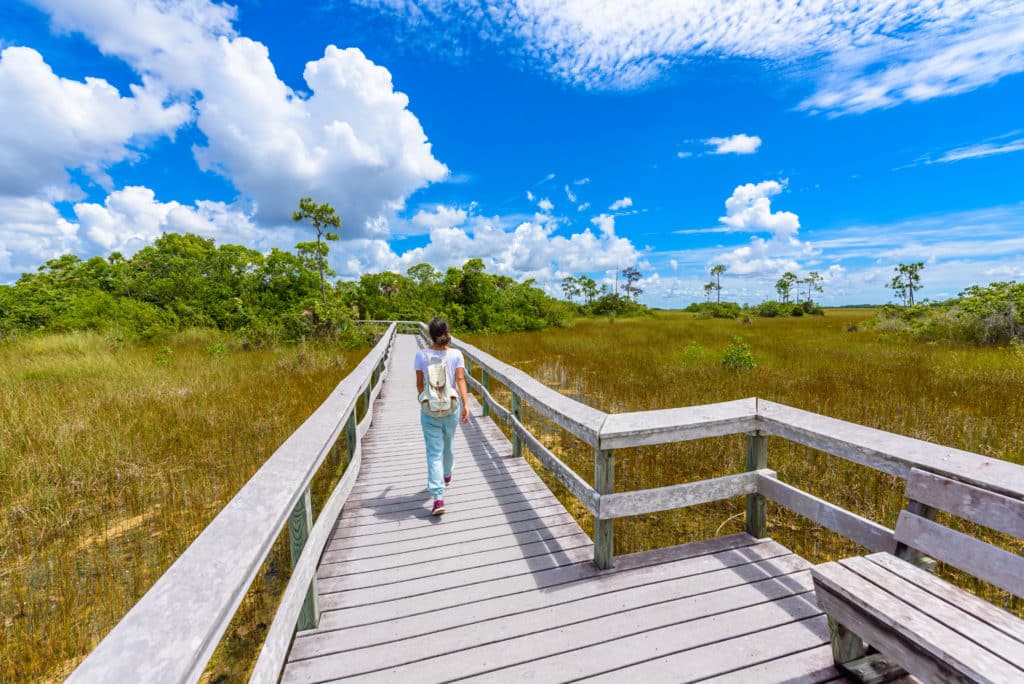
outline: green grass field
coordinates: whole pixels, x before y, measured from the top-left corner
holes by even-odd
[[[653,318],[579,321],[569,329],[496,336],[465,336],[467,340],[576,399],[610,413],[704,404],[755,396],[865,425],[1024,464],[1024,357],[1009,349],[936,346],[905,340],[866,329],[863,323],[873,317],[873,310],[839,309],[820,317],[756,319],[749,325],[737,320],[700,320],[688,314],[664,312]],[[785,481],[891,528],[904,505],[902,480],[777,438],[770,438],[768,464]],[[616,451],[616,490],[625,491],[681,483],[741,472],[745,467],[745,437],[735,436]],[[676,511],[616,520],[615,553],[620,554],[693,541],[743,530],[743,498]],[[855,544],[768,502],[769,534],[815,563],[864,551]],[[526,408],[524,417],[537,435],[583,477],[592,479],[593,457],[589,447]],[[749,344],[758,367],[739,371],[726,370],[720,361],[736,335]],[[589,533],[590,515],[550,475],[546,480]],[[1002,592],[956,577],[992,600],[1019,613],[1024,606]],[[990,535],[990,539],[1022,553],[1021,542]]]
[[[4,642],[0,651],[0,681],[61,680],[144,593],[266,459],[361,358],[361,352],[338,353],[305,347],[252,351],[231,350],[227,340],[209,332],[184,333],[166,347],[122,347],[115,341],[97,334],[53,335],[0,345],[0,618]],[[238,679],[276,606],[274,596],[288,576],[287,541],[276,546],[211,665],[207,678]],[[341,472],[337,462],[332,473],[321,472],[327,480]]]

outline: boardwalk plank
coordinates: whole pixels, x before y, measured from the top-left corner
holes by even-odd
[[[521,575],[466,587],[451,587],[427,596],[379,602],[370,610],[358,610],[344,604],[339,595],[321,596],[321,609],[336,612],[326,613],[320,624],[320,628],[357,626],[445,608],[495,598],[507,597],[530,591],[541,591],[550,596],[561,591],[571,582],[608,577],[631,577],[636,584],[671,576],[671,570],[665,570],[672,561],[701,557],[730,549],[742,555],[742,561],[729,561],[734,564],[756,558],[783,555],[790,552],[769,540],[755,540],[745,535],[737,535],[641,554],[632,554],[621,558],[613,574],[605,573],[597,569],[592,562],[585,562],[538,571],[530,575]],[[709,567],[725,567],[715,559]]]
[[[810,664],[804,663],[802,657],[795,660],[802,665],[801,669],[789,669],[795,662],[779,661],[778,653],[802,652],[828,638],[827,622],[824,615],[785,623],[759,631],[751,631],[737,637],[684,650],[631,667],[616,670],[587,680],[593,682],[643,682],[647,684],[662,682],[728,681],[741,682],[800,682],[845,681],[834,668],[828,667],[819,647]],[[831,665],[831,648],[827,647],[827,659]],[[793,672],[801,673],[794,678]]]
[[[492,641],[512,630],[526,628],[532,632],[546,625],[554,626],[565,624],[567,620],[578,621],[662,602],[766,581],[790,575],[789,591],[807,591],[806,562],[791,554],[783,557],[704,572],[693,572],[703,564],[691,563],[688,574],[654,582],[639,574],[605,575],[588,582],[578,582],[562,587],[553,596],[538,592],[525,592],[511,601],[504,598],[488,600],[350,630],[344,635],[321,632],[297,639],[292,657],[298,659],[373,645],[384,645],[401,638],[403,653],[413,637],[430,638],[440,627],[444,629],[446,643],[455,643],[463,631],[467,637]],[[687,564],[681,563],[672,568],[678,574],[686,571]]]
[[[695,647],[744,634],[755,632],[820,614],[810,594],[789,596],[790,587],[774,582],[773,587],[786,597],[773,602],[768,588],[759,590],[749,585],[632,610],[529,634],[461,651],[454,658],[447,632],[444,640],[433,639],[434,656],[394,667],[358,674],[361,682],[394,682],[426,672],[438,680],[475,677],[482,681],[564,681],[602,672],[662,655],[668,651]],[[352,671],[359,667],[358,651],[291,664],[297,667],[309,661],[311,670],[296,669],[297,681],[318,681],[323,678],[335,678],[334,665]],[[805,574],[804,579],[810,588],[810,578]]]

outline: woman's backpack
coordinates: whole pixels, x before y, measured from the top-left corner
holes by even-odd
[[[448,381],[447,372],[445,361],[446,351],[439,357],[424,352],[428,362],[425,377],[425,387],[419,398],[423,412],[435,418],[447,417],[458,408],[458,404],[455,400],[457,393]]]

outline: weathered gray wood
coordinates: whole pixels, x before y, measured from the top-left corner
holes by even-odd
[[[349,412],[347,420],[345,422],[346,446],[349,462],[350,464],[358,448],[358,437],[356,413],[353,410]]]
[[[911,582],[864,558],[857,557],[840,561],[841,565],[911,605],[916,609],[955,631],[985,649],[1010,662],[1019,661],[1024,668],[1024,648],[1020,642],[963,609],[959,603],[951,603],[928,592]]]
[[[689,440],[747,432],[758,429],[756,398],[739,400],[699,406],[614,414],[608,415],[600,430],[600,446],[604,449],[614,449]]]
[[[311,531],[309,540],[294,568],[291,579],[281,597],[276,614],[269,628],[249,681],[253,683],[266,684],[277,683],[284,664],[302,605],[301,588],[315,580],[320,552],[331,533],[332,522],[339,515],[359,473],[362,455],[357,443],[355,453],[341,479],[329,498]]]
[[[611,663],[621,666],[691,644],[695,646],[820,614],[807,592],[794,596],[794,583],[810,589],[808,576],[788,583],[768,580],[760,586],[745,585],[713,593],[674,599],[632,609],[625,615],[618,612],[567,624],[565,610],[550,610],[550,623],[541,621],[535,628],[532,613],[507,618],[511,638],[480,644],[482,634],[501,634],[503,630],[482,623],[465,630],[445,632],[443,640],[434,635],[416,642],[405,641],[402,649],[363,649],[306,661],[292,662],[285,673],[285,682],[300,677],[319,682],[340,676],[359,676],[361,682],[403,682],[418,673],[429,672],[436,682],[483,675],[493,681],[519,681],[528,679],[520,668],[526,663],[545,657],[541,679],[554,682],[600,672]],[[458,650],[460,657],[452,657],[447,651]]]
[[[385,352],[397,326],[392,324],[378,343],[305,422],[276,451],[176,561],[70,676],[70,682],[191,681],[198,679],[285,522],[343,428],[342,419],[349,413],[370,373]]]
[[[452,344],[489,372],[490,376],[502,383],[525,400],[537,411],[592,446],[596,446],[598,442],[598,434],[607,414],[572,399],[546,386],[522,371],[500,361],[494,357],[463,341],[455,339]]]
[[[1016,498],[1024,498],[1024,468],[1017,464],[919,440],[820,415],[768,401],[758,399],[758,413],[761,423],[759,427],[774,435],[901,477],[906,478],[913,467],[940,474]]]
[[[774,476],[774,471],[766,470],[755,472],[743,473],[689,483],[658,488],[601,495],[599,518],[605,520],[621,517],[644,514],[687,507],[749,494],[757,491],[758,474],[765,476]]]
[[[906,670],[889,660],[882,653],[872,653],[839,665],[839,669],[846,673],[855,681],[865,684],[881,684],[901,678],[905,678],[907,674]]]
[[[735,569],[751,573],[736,572],[732,568],[660,582],[642,583],[615,590],[597,588],[606,584],[598,578],[564,587],[550,598],[542,592],[527,592],[513,601],[487,601],[466,606],[462,611],[443,610],[409,616],[392,627],[391,621],[349,630],[343,635],[322,631],[297,638],[292,660],[358,650],[344,666],[362,670],[391,666],[448,651],[459,651],[493,642],[498,637],[505,640],[548,629],[559,629],[567,624],[604,618],[623,612],[658,606],[668,599],[677,601],[718,592],[732,592],[732,598],[743,604],[784,597],[811,587],[809,573],[797,568],[799,563],[783,564],[785,572],[770,561]],[[330,677],[348,674],[331,668]],[[443,626],[445,638],[439,643],[438,632]],[[371,642],[364,641],[368,632],[376,634]],[[462,615],[460,622],[452,620],[452,612]],[[401,638],[401,648],[396,651],[394,640]],[[763,573],[751,581],[755,568]]]
[[[416,551],[429,550],[439,552],[447,547],[470,543],[480,540],[512,536],[516,538],[529,538],[531,531],[575,523],[574,519],[567,513],[561,512],[548,516],[498,524],[482,528],[471,528],[445,534],[443,537],[413,537],[407,540],[381,544],[352,547],[345,543],[339,543],[325,552],[325,557],[338,559],[341,553],[347,560],[376,558],[395,555]],[[321,611],[325,610],[322,603]]]
[[[485,391],[486,390],[489,396],[490,390],[490,375],[486,369],[482,369],[481,376],[481,385]],[[490,407],[485,401],[481,401],[483,405],[482,414],[485,418],[490,416]]]
[[[732,535],[725,537],[619,557],[616,573],[603,573],[588,559],[582,562],[537,569],[529,574],[514,575],[465,586],[449,586],[433,593],[373,603],[372,612],[344,601],[344,594],[332,594],[321,597],[323,615],[319,629],[338,628],[360,628],[365,625],[391,621],[417,614],[440,613],[453,606],[468,605],[487,600],[503,598],[512,603],[522,594],[533,591],[540,591],[550,598],[573,583],[599,577],[623,577],[622,584],[613,585],[613,589],[645,583],[647,577],[653,582],[764,560],[791,555],[785,548],[769,540],[755,540],[746,535]],[[692,561],[696,563],[679,570],[674,564],[678,561]]]
[[[873,551],[886,551],[891,553],[895,548],[895,542],[892,530],[773,478],[758,476],[757,485],[758,491],[769,499],[811,520],[848,538]]]
[[[518,423],[522,424],[522,412],[520,395],[512,391],[511,398],[511,414]],[[513,430],[512,441],[513,458],[520,458],[522,455],[522,448],[519,435]]]
[[[904,667],[908,672],[926,681],[963,681],[965,676],[980,682],[1008,682],[1017,680],[1022,672],[1005,661],[980,648],[974,643],[837,563],[828,563],[812,569],[817,599],[823,610]]]
[[[896,539],[921,552],[950,564],[1009,592],[1019,597],[1024,597],[1024,558],[986,543],[975,538],[913,514],[902,510],[898,520],[895,533]]]
[[[900,559],[929,571],[934,571],[935,560],[926,556],[919,551],[907,545],[906,543],[897,541],[894,555]],[[907,510],[914,515],[935,521],[937,510],[918,501],[912,500],[908,502]]]
[[[965,519],[1018,538],[1024,538],[1024,500],[1009,497],[917,469],[913,469],[907,481],[905,496],[909,499],[946,511]]]
[[[866,648],[861,637],[833,618],[829,616],[828,621],[829,634],[834,663],[845,665],[864,656],[866,652]]]
[[[309,532],[313,525],[310,491],[307,487],[302,497],[293,510],[288,520],[291,564],[293,569],[296,565],[309,536]],[[306,594],[297,622],[297,629],[313,629],[319,620],[318,595],[315,576],[308,586]]]
[[[741,682],[745,684],[763,684],[784,682],[788,684],[842,680],[835,669],[826,665],[820,655],[810,664],[804,666],[805,659],[789,656],[789,662],[779,662],[781,656],[795,652],[799,654],[820,644],[827,636],[824,618],[819,616],[771,626],[717,642],[686,648],[621,669],[610,669],[586,681],[601,683],[641,682],[645,684],[675,684],[682,681],[719,682]],[[693,639],[684,634],[679,646],[689,646]],[[675,644],[663,644],[663,652],[676,650]],[[692,626],[700,629],[699,623]],[[589,651],[579,656],[586,657]]]
[[[746,531],[751,535],[759,538],[765,536],[767,526],[765,499],[763,495],[755,492],[746,496]],[[767,436],[760,433],[755,433],[747,436],[746,469],[749,472],[767,469]]]
[[[559,572],[558,584],[545,583],[540,587],[513,583],[515,579],[488,583],[486,594],[475,587],[460,588],[467,592],[477,589],[477,593],[468,597],[454,593],[433,609],[424,611],[424,606],[412,606],[404,613],[392,612],[380,620],[375,609],[370,616],[363,611],[362,620],[355,610],[327,612],[318,630],[300,635],[296,640],[294,658],[312,657],[321,653],[338,652],[380,644],[492,620],[543,610],[573,621],[615,612],[617,604],[639,606],[662,602],[668,597],[681,598],[754,583],[755,589],[774,579],[795,585],[792,576],[808,569],[808,564],[793,554],[776,555],[778,546],[759,545],[642,566],[643,572],[596,573],[592,564],[586,564],[590,572],[572,572],[580,566],[556,569],[537,576],[543,581]],[[511,596],[507,593],[517,588],[527,588]],[[369,616],[374,622],[364,622]]]
[[[812,632],[810,639],[811,647],[768,660],[704,680],[709,684],[743,684],[777,682],[784,682],[788,684],[822,684],[826,682],[844,682],[845,678],[834,667],[830,649],[826,646],[814,645],[815,636]],[[778,629],[772,636],[783,636],[779,631],[787,629],[787,634],[795,630],[798,636],[803,636],[798,627],[791,624]],[[792,648],[797,649],[804,644],[785,640]],[[666,662],[663,671],[671,666]],[[729,645],[733,647],[739,645],[735,642]]]
[[[867,556],[868,560],[884,568],[891,573],[907,581],[937,597],[960,608],[1018,641],[1024,644],[1024,621],[1017,617],[970,593],[960,589],[924,570],[911,564],[902,561],[887,553],[877,553]]]
[[[583,532],[577,530],[565,535],[529,542],[524,540],[495,549],[489,549],[472,553],[459,548],[451,549],[449,554],[437,557],[429,562],[409,564],[395,564],[388,567],[353,573],[337,574],[330,565],[321,565],[317,576],[324,593],[341,590],[348,591],[417,580],[445,573],[465,573],[472,569],[567,552],[573,549],[590,548],[591,544],[590,538]]]
[[[595,489],[601,496],[598,502],[598,513],[593,513],[594,559],[595,565],[603,571],[614,567],[614,524],[611,519],[599,516],[604,497],[614,496],[614,452],[594,448],[594,477]]]

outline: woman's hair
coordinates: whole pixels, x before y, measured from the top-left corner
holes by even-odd
[[[443,319],[439,317],[434,317],[429,324],[429,332],[434,344],[438,346],[446,346],[451,343],[451,337],[449,324]]]

